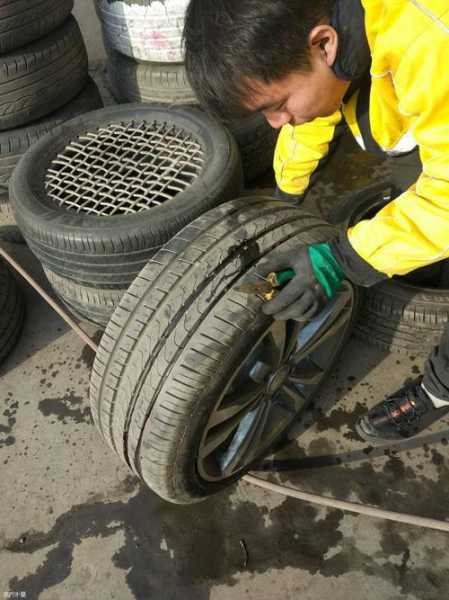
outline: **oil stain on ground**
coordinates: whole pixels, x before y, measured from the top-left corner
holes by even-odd
[[[15,437],[12,434],[14,426],[16,423],[16,416],[20,402],[14,399],[12,392],[8,392],[7,396],[3,400],[1,404],[4,409],[0,418],[0,448],[13,445],[15,441]]]
[[[9,589],[26,589],[32,597],[38,597],[43,591],[64,581],[70,574],[74,547],[84,539],[95,536],[108,537],[122,529],[127,541],[112,559],[117,568],[125,570],[128,586],[136,598],[175,598],[181,589],[195,589],[195,600],[207,600],[210,588],[219,583],[235,584],[233,577],[241,571],[245,562],[249,558],[247,570],[254,573],[294,565],[316,574],[324,566],[326,552],[341,540],[342,534],[337,530],[343,514],[338,511],[330,512],[327,516],[310,527],[317,513],[314,508],[288,500],[271,514],[272,526],[266,528],[262,512],[249,502],[244,502],[232,509],[228,494],[217,497],[202,504],[186,507],[173,506],[158,499],[145,488],[136,483],[137,494],[127,502],[97,503],[75,506],[67,513],[59,517],[49,532],[24,532],[18,539],[7,544],[7,551],[18,553],[31,553],[58,544],[49,551],[43,564],[32,574],[20,580],[14,578],[9,583]],[[173,555],[173,561],[161,546],[162,538]],[[242,553],[242,538],[248,551],[248,557]]]
[[[264,518],[268,509],[260,508],[247,501],[231,504],[229,491],[203,503],[190,506],[173,506],[159,499],[133,477],[129,477],[123,485],[123,492],[136,494],[126,501],[106,502],[93,499],[91,503],[73,506],[68,512],[59,516],[49,532],[28,531],[6,544],[6,551],[19,554],[28,554],[48,548],[45,560],[35,572],[21,579],[12,578],[8,589],[26,589],[31,597],[38,597],[43,591],[61,583],[70,575],[74,548],[87,538],[100,537],[107,538],[121,530],[126,541],[111,559],[115,567],[124,571],[128,586],[135,598],[173,599],[181,596],[207,600],[213,587],[217,585],[234,586],[239,573],[260,574],[272,569],[296,568],[313,575],[335,578],[354,570],[386,580],[404,593],[418,594],[421,600],[436,600],[449,585],[449,572],[431,566],[424,568],[410,563],[409,534],[415,535],[416,530],[380,521],[375,523],[380,532],[381,548],[369,553],[358,548],[356,537],[344,537],[340,528],[344,516],[341,511],[333,510],[319,513],[313,506],[290,499],[270,511],[269,526]],[[412,479],[404,488],[394,484],[395,479],[402,481],[409,475],[395,456],[388,459],[384,472],[375,474],[368,464],[352,470],[350,475],[335,471],[334,479],[343,478],[342,487],[347,493],[367,480],[379,482],[377,488],[384,491],[375,497],[367,492],[362,500],[381,500],[395,508],[405,495],[414,492],[407,503],[400,502],[402,510],[408,510],[413,502],[416,512],[423,511],[425,515],[435,509],[437,518],[445,511],[449,482],[447,468],[440,466],[447,483],[442,486]]]
[[[41,412],[45,417],[54,416],[63,423],[66,424],[70,421],[78,423],[92,424],[89,407],[85,405],[85,400],[80,396],[78,396],[71,392],[60,398],[47,398],[39,402],[38,407]]]

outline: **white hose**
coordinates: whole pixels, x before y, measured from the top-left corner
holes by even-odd
[[[304,492],[298,489],[282,485],[278,485],[252,475],[246,475],[243,480],[248,483],[272,492],[278,493],[288,497],[296,498],[306,502],[363,515],[441,531],[449,532],[449,522],[380,509],[368,505],[338,500],[331,498]],[[42,288],[0,245],[0,254],[43,298],[68,324],[75,332],[95,353],[99,347]]]
[[[0,255],[37,291],[41,296],[61,317],[90,348],[96,353],[99,347],[94,342],[79,326],[44,290],[1,246],[0,245]]]
[[[331,498],[304,492],[295,488],[291,488],[287,486],[275,484],[255,476],[247,475],[243,479],[248,483],[276,493],[308,502],[319,505],[351,512],[371,517],[383,519],[442,531],[449,532],[449,522],[380,509],[367,505],[352,502],[342,501]]]

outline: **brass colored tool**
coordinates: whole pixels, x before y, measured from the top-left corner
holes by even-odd
[[[261,296],[265,301],[271,301],[275,296],[279,289],[295,277],[296,273],[291,269],[280,272],[268,274],[266,278],[261,277],[260,275],[256,274],[260,279],[260,281],[253,283],[244,284],[235,288],[239,292],[252,295],[252,294]]]

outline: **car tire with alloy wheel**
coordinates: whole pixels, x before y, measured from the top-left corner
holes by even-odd
[[[263,197],[250,197],[229,202],[200,216],[170,240],[148,263],[122,298],[102,338],[91,376],[90,401],[94,421],[106,442],[152,490],[168,501],[185,504],[199,501],[225,488],[243,476],[256,461],[267,454],[281,435],[305,409],[328,374],[351,329],[357,302],[357,291],[349,284],[316,320],[304,327],[294,321],[276,322],[262,313],[263,300],[256,296],[246,296],[233,288],[251,276],[259,260],[277,248],[286,248],[326,240],[335,235],[335,229],[318,218],[286,203]]]

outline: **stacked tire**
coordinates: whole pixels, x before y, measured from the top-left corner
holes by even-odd
[[[185,12],[189,0],[166,0],[162,3],[151,0],[142,0],[137,3],[129,0],[95,0],[98,15],[102,25],[104,41],[108,56],[108,79],[112,94],[118,102],[155,102],[170,105],[194,105],[198,103],[194,93],[189,84],[183,62],[182,36]],[[276,132],[268,124],[261,114],[227,124],[241,151],[243,168],[246,182],[250,182],[271,168],[276,137]]]
[[[0,226],[0,236],[11,241],[21,241],[20,233],[14,226],[15,219],[9,204],[8,183],[15,165],[28,148],[57,125],[79,114],[103,106],[96,84],[88,77],[88,61],[86,49],[78,24],[71,14],[74,0],[0,0]]]
[[[4,361],[11,351],[19,338],[23,322],[24,314],[24,298],[9,268],[4,261],[0,258],[0,365]]]
[[[40,262],[55,292],[77,318],[105,328],[123,294],[152,256],[174,235],[198,216],[239,195],[244,187],[239,151],[229,131],[197,109],[182,107],[168,109],[162,105],[127,104],[90,112],[68,121],[40,140],[22,157],[14,171],[10,186],[11,202],[21,230],[30,248]]]

